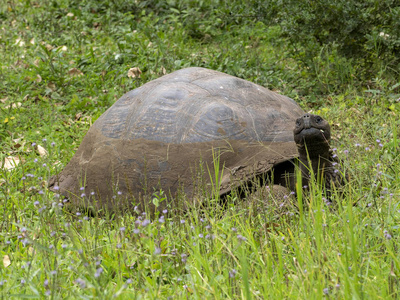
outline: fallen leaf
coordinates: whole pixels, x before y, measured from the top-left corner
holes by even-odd
[[[141,70],[137,67],[132,67],[134,68],[129,69],[128,73],[128,77],[132,78],[136,78],[136,77],[140,78],[141,73],[142,74]]]
[[[37,145],[37,150],[40,156],[42,157],[47,156],[48,153],[46,149],[43,147],[39,145]]]
[[[4,107],[7,109],[12,108],[16,108],[21,106],[23,104],[20,102],[16,102],[18,103],[13,103]]]
[[[38,74],[37,73],[37,77],[35,81],[38,83],[40,83],[42,81],[42,77]]]
[[[11,263],[10,259],[8,255],[5,255],[3,258],[3,264],[5,268],[6,268],[11,265]]]
[[[54,47],[52,45],[48,44],[46,44],[45,47],[48,51],[50,51],[54,49]]]
[[[4,161],[4,166],[2,162],[0,163],[0,167],[7,170],[11,170],[15,168],[20,162],[20,159],[18,157],[14,157],[8,156],[10,157],[6,157]]]
[[[55,91],[56,89],[56,87],[54,83],[50,82],[49,82],[47,86],[51,91]]]
[[[165,74],[166,76],[167,72],[164,66],[162,66],[161,68],[161,72],[164,76]]]
[[[25,45],[25,43],[21,38],[17,38],[15,45],[17,45],[21,47]]]
[[[8,99],[8,97],[1,99],[0,100],[1,103],[5,103]]]
[[[83,72],[82,73],[79,69],[75,68],[71,68],[68,72],[68,75],[72,77],[79,77],[83,75],[84,75]]]
[[[68,17],[73,17],[74,15],[74,14],[70,12],[68,13],[67,14]]]
[[[35,43],[35,39],[33,37],[30,41],[30,44],[34,45]]]

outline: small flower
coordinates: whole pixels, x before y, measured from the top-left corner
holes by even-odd
[[[168,210],[166,209],[165,208],[162,212],[163,214],[167,214]]]
[[[49,283],[48,279],[45,279],[44,282],[44,286],[47,287]]]
[[[344,153],[347,155],[349,152],[349,150],[344,150]]]
[[[145,227],[150,224],[150,220],[146,219],[142,222],[141,226],[142,224],[142,227]]]
[[[338,255],[339,256],[343,255],[339,252]]]
[[[370,150],[370,147],[366,147],[365,150],[368,151]]]
[[[131,284],[133,282],[132,279],[130,279],[130,278],[126,280],[126,284]]]
[[[86,286],[86,285],[85,281],[79,278],[75,280],[76,285],[77,283],[83,290]]]
[[[122,192],[120,191],[117,192],[118,195],[122,195]]]
[[[185,223],[185,220],[181,219],[183,220],[180,220],[180,223],[183,224]]]
[[[35,201],[34,204],[36,206],[40,205],[40,202],[39,201]]]
[[[328,288],[324,288],[323,291],[324,294],[327,295],[329,294],[329,289]]]
[[[126,228],[124,227],[120,227],[120,229],[118,229],[122,232],[125,232]]]
[[[93,191],[89,194],[93,196],[94,194],[95,196],[95,192]]]
[[[181,261],[184,263],[188,262],[187,261],[187,255],[183,253],[182,255],[181,253]]]
[[[86,195],[87,194],[83,193],[81,194],[81,198],[85,197]]]
[[[246,241],[247,239],[243,236],[239,234],[238,236],[237,234],[237,238],[242,241]]]
[[[285,239],[284,235],[283,237],[282,235],[281,240],[284,241]]]
[[[65,249],[67,248],[67,245],[66,244],[62,244],[62,248]]]
[[[137,234],[141,231],[139,229],[135,229],[134,228],[133,233]]]
[[[55,142],[52,142],[51,145],[53,148],[55,146]]]
[[[235,269],[233,269],[229,271],[229,276],[230,278],[234,278],[236,276],[237,272],[237,270]]]
[[[201,223],[202,222],[204,222],[206,221],[202,218],[200,218]]]
[[[340,288],[340,284],[338,283],[334,286],[338,289]]]
[[[384,232],[384,236],[387,240],[391,240],[392,238],[392,236],[388,233],[389,232],[385,230]]]
[[[103,269],[104,268],[100,267],[96,270],[96,272],[94,276],[97,278],[100,276],[103,271]]]
[[[233,226],[231,230],[234,232],[237,232],[237,229],[234,227]]]
[[[20,283],[21,281],[21,285],[23,285],[27,282],[23,279],[21,279]]]
[[[211,228],[211,227],[212,226],[208,225],[205,227],[207,230]]]
[[[358,143],[355,144],[356,147],[360,147],[362,145]]]
[[[156,255],[160,254],[161,252],[161,248],[160,247],[156,247],[154,253]]]
[[[43,195],[45,193],[41,190],[39,190],[38,194]]]
[[[159,223],[164,223],[165,221],[164,215],[163,217],[162,215],[159,219]]]
[[[203,234],[199,234],[199,238],[203,238],[205,236]]]
[[[54,270],[50,272],[51,276],[52,274],[53,276],[57,274],[57,271]]]
[[[381,142],[380,139],[376,139],[376,142],[379,143]]]

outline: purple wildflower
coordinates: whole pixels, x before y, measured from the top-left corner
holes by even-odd
[[[229,276],[230,278],[234,278],[236,276],[237,272],[237,270],[235,269],[233,269],[229,271]]]
[[[238,236],[237,234],[237,238],[241,241],[246,241],[247,239],[243,236],[239,234]]]
[[[84,289],[86,286],[86,282],[82,279],[79,278],[75,280],[75,283],[79,285],[81,288],[82,289]]]

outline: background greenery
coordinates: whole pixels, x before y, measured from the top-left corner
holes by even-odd
[[[103,0],[99,1],[55,0],[9,0],[0,2],[0,156],[2,164],[0,183],[0,253],[3,261],[0,270],[0,293],[2,297],[99,298],[264,298],[398,298],[399,294],[399,188],[399,93],[400,6],[396,0],[338,1],[263,1],[171,0],[163,1]],[[320,113],[332,122],[334,133],[334,145],[351,177],[344,197],[334,196],[335,208],[324,200],[322,193],[314,185],[304,200],[305,209],[266,207],[260,198],[229,206],[223,213],[215,207],[209,211],[194,210],[183,217],[169,212],[148,223],[145,215],[128,214],[111,220],[69,215],[61,211],[57,195],[47,190],[47,180],[69,161],[90,125],[124,93],[164,74],[189,66],[200,66],[224,72],[256,83],[293,98],[307,111]],[[141,76],[127,77],[130,68],[140,68]],[[164,199],[158,194],[155,203]]]

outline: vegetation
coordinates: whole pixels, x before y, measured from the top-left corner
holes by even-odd
[[[399,233],[400,215],[399,98],[399,6],[396,1],[314,1],[308,6],[300,1],[262,1],[174,0],[161,1],[107,0],[9,0],[0,2],[0,216],[0,294],[2,298],[18,297],[62,299],[69,298],[131,299],[232,298],[260,299],[279,298],[334,298],[357,299],[398,298],[400,284]],[[325,200],[316,185],[296,207],[285,210],[263,206],[262,198],[237,204],[234,194],[225,211],[194,209],[186,215],[174,214],[173,209],[152,219],[134,212],[111,219],[92,218],[82,215],[71,216],[62,210],[62,202],[56,194],[47,190],[47,180],[70,160],[90,125],[124,93],[164,74],[189,66],[200,66],[225,72],[245,79],[292,97],[307,111],[321,114],[333,123],[335,147],[351,177],[343,195],[332,195],[332,203]],[[156,193],[154,203],[163,201],[163,193]]]

